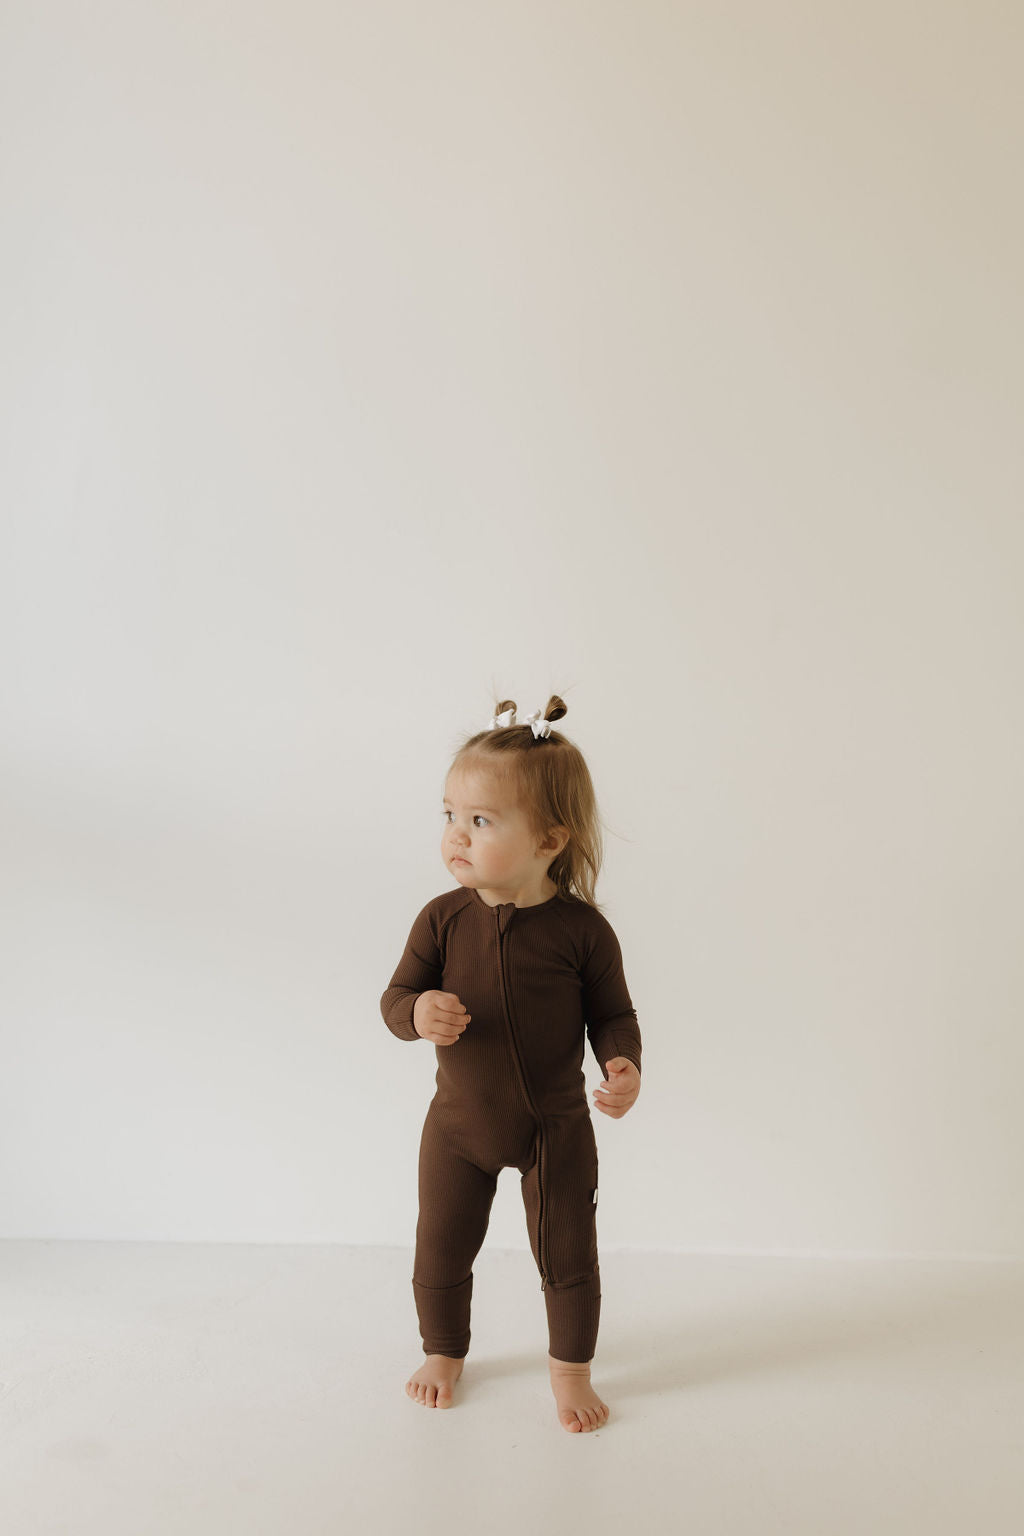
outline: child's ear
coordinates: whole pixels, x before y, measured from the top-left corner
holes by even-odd
[[[549,846],[555,856],[563,851],[569,840],[569,833],[567,828],[560,826],[556,826],[549,831],[545,846],[546,850]]]

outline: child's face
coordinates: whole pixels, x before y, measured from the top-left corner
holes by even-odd
[[[501,782],[478,771],[465,768],[451,772],[446,783],[443,816],[444,826],[441,849],[446,866],[462,883],[473,888],[512,890],[527,886],[541,878],[558,852],[558,839],[547,849],[542,848],[543,840],[531,832],[524,813]]]

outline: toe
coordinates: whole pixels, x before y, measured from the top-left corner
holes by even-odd
[[[426,1397],[425,1401],[428,1406],[435,1406],[436,1400],[436,1388],[432,1383],[426,1387]]]
[[[440,1408],[449,1408],[452,1403],[452,1391],[450,1386],[445,1384],[438,1388],[437,1395],[436,1406]]]

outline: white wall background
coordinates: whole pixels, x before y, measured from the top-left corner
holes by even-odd
[[[1024,523],[1020,27],[1002,4],[586,3],[557,0],[96,4],[7,2],[2,14],[2,520],[0,1232],[9,1237],[412,1243],[419,1129],[433,1087],[434,1051],[389,1035],[377,1009],[418,907],[452,883],[439,857],[441,783],[453,749],[508,694],[529,710],[563,690],[610,829],[599,896],[619,934],[646,1044],[642,1098],[620,1123],[595,1116],[602,1166],[602,1247],[1022,1256]],[[515,1171],[503,1175],[488,1242],[527,1247]]]

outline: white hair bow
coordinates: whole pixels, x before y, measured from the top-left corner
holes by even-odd
[[[551,722],[542,718],[542,710],[538,709],[525,718],[521,723],[530,725],[535,739],[549,737],[552,727]],[[493,716],[489,723],[489,728],[505,727],[516,724],[516,710],[512,708],[499,715]]]

